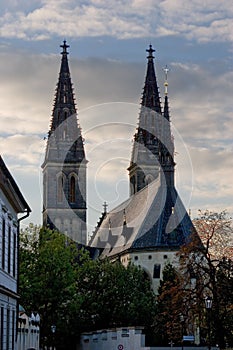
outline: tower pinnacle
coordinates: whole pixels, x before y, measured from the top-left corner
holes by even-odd
[[[154,59],[153,52],[155,52],[154,48],[153,50],[151,43],[149,46],[149,49],[145,50],[150,54],[146,57],[149,59],[153,59],[152,60]]]
[[[69,54],[69,52],[67,52],[67,48],[71,47],[70,46],[66,44],[66,40],[64,40],[63,43],[64,44],[59,46],[64,50],[60,53],[63,54]]]
[[[164,84],[165,90],[165,95],[168,95],[168,72],[170,71],[168,67],[167,68],[167,64],[166,66],[163,70],[165,74],[165,80]]]
[[[151,43],[146,51],[148,52],[147,60],[148,58],[147,70],[144,88],[143,90],[141,106],[149,108],[156,112],[161,113],[161,108],[159,92],[158,88],[157,83],[154,65],[154,59],[153,52],[155,52],[154,48],[153,50]]]

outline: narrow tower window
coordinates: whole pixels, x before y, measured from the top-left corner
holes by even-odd
[[[160,271],[161,267],[160,264],[156,264],[154,265],[153,278],[158,279],[160,278]]]
[[[136,191],[136,181],[135,176],[132,176],[130,179],[131,194],[131,195],[135,193]]]
[[[75,177],[73,176],[71,176],[70,183],[70,202],[73,203],[75,202]]]
[[[57,193],[57,198],[58,202],[63,202],[64,186],[64,180],[62,174],[60,177],[59,175],[58,182],[57,186],[58,184]]]
[[[5,267],[5,249],[6,229],[5,219],[3,217],[2,222],[2,268],[4,271]]]
[[[66,109],[64,112],[63,110],[63,117],[62,130],[61,128],[62,132],[62,139],[65,140],[66,140],[68,132],[67,126],[68,112]]]
[[[8,226],[8,272],[10,275],[11,271],[11,228],[12,227]]]
[[[63,140],[66,140],[67,136],[67,127],[66,123],[63,127]]]
[[[16,233],[14,233],[13,238],[13,277],[17,276],[16,275],[16,256],[17,252],[16,247],[17,240]]]
[[[60,124],[61,120],[60,115],[60,111],[57,111],[57,116],[58,126]]]

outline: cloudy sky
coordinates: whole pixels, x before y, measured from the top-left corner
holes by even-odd
[[[185,204],[195,216],[198,209],[223,210],[233,211],[233,183],[232,179],[233,159],[233,111],[232,107],[233,93],[233,3],[229,0],[175,0],[121,0],[115,1],[96,0],[0,0],[0,15],[0,152],[33,211],[29,221],[41,224],[42,188],[41,166],[43,159],[47,134],[60,64],[60,45],[65,38],[70,46],[69,62],[77,103],[79,118],[85,140],[88,169],[89,234],[92,231],[100,215],[105,200],[111,209],[128,196],[128,177],[127,172],[132,146],[132,138],[137,124],[141,94],[144,82],[146,65],[146,50],[150,42],[155,49],[157,77],[162,101],[164,94],[164,66],[169,66],[169,94],[173,133],[175,137],[176,155],[176,184]]]

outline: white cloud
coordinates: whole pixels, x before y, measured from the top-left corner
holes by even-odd
[[[53,63],[59,64],[59,61],[53,57],[28,55],[28,57],[21,53],[7,53],[0,55],[1,61],[6,63],[0,67],[1,80],[0,89],[1,121],[1,133],[35,133],[39,134],[46,130],[51,112],[53,93],[56,83],[55,77],[58,70]],[[13,122],[14,118],[17,122]]]
[[[35,1],[30,5],[28,1],[25,3],[21,1],[19,6],[14,2],[7,6],[4,15],[0,18],[1,30],[1,36],[22,38],[26,40],[41,40],[53,35],[57,35],[69,37],[98,36],[109,35],[114,37],[123,39],[130,38],[155,37],[171,35],[178,35],[190,39],[194,39],[200,42],[216,41],[223,42],[233,42],[233,30],[232,26],[233,6],[228,0],[221,0],[221,7],[218,0],[205,1],[195,0],[191,2],[184,0],[175,1],[171,0],[160,1],[144,0],[123,0],[115,2],[111,2],[106,0],[82,1],[77,5],[77,1],[69,1],[63,0],[59,1],[45,0],[41,2]]]
[[[170,87],[172,104],[171,109],[174,113],[176,117],[174,122],[178,128],[183,130],[183,135],[186,141],[189,139],[196,140],[201,140],[207,144],[213,139],[217,142],[226,142],[232,140],[232,133],[233,129],[232,122],[232,109],[230,104],[233,88],[233,72],[227,72],[223,73],[216,68],[214,74],[212,73],[213,67],[201,67],[200,65],[172,63],[172,72],[170,75]]]
[[[209,209],[218,206],[224,209],[229,207],[233,192],[231,177],[232,171],[232,98],[233,84],[232,73],[223,73],[216,62],[204,67],[199,64],[172,62],[169,77],[169,97],[172,122],[181,136],[180,143],[176,134],[175,142],[178,153],[176,157],[177,167],[177,180],[182,196],[187,192],[187,204],[192,193],[191,206],[195,208],[203,206]],[[71,73],[77,99],[79,117],[85,140],[88,163],[88,175],[90,183],[89,202],[97,216],[104,198],[110,202],[112,206],[128,194],[128,180],[127,169],[132,148],[132,138],[135,131],[139,112],[139,105],[146,62],[139,63],[110,61],[105,59],[76,60],[71,57],[70,62]],[[9,52],[0,56],[4,64],[0,66],[1,81],[0,88],[0,103],[1,107],[0,124],[0,147],[1,153],[18,181],[37,215],[35,221],[40,222],[41,190],[41,175],[40,166],[43,160],[45,143],[43,136],[47,133],[55,88],[58,76],[60,57],[56,56],[37,55]],[[187,166],[189,154],[183,151],[186,146],[191,156],[191,165]],[[192,188],[192,175],[195,183]],[[92,195],[97,192],[97,199]]]
[[[28,167],[32,168],[33,165],[37,169],[39,165],[40,167],[41,155],[45,148],[44,143],[38,136],[29,134],[25,135],[15,134],[17,135],[12,135],[4,138],[0,138],[0,149],[2,150],[1,154],[8,159],[12,163],[15,168],[19,166],[25,169],[26,173],[28,171],[27,168]]]

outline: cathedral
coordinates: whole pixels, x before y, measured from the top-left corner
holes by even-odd
[[[62,55],[60,72],[55,97],[45,157],[43,165],[43,224],[65,233],[77,242],[95,249],[100,258],[107,257],[113,261],[120,260],[125,266],[130,262],[142,267],[150,278],[155,291],[157,290],[164,266],[169,262],[175,263],[176,253],[184,243],[188,242],[194,229],[190,218],[176,190],[175,183],[174,140],[171,132],[169,107],[167,73],[169,69],[164,69],[166,73],[164,99],[162,104],[157,83],[154,61],[154,50],[151,44],[147,51],[147,66],[139,116],[139,120],[133,140],[133,145],[130,163],[128,168],[130,195],[128,199],[109,212],[105,209],[89,242],[87,242],[86,221],[87,202],[86,197],[86,169],[87,163],[81,131],[78,121],[74,95],[68,63],[67,52],[68,46],[64,40],[62,47]]]

